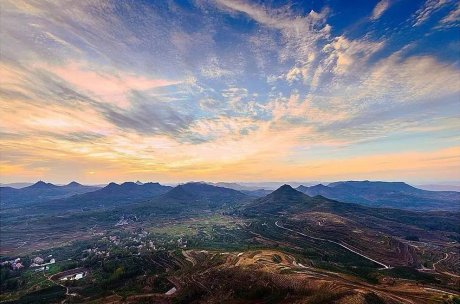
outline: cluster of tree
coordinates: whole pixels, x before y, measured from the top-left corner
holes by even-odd
[[[25,279],[21,277],[21,271],[11,270],[9,265],[1,265],[0,268],[0,293],[2,293],[10,291],[14,291],[25,285]]]

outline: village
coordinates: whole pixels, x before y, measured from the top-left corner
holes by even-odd
[[[0,265],[3,279],[2,292],[5,292],[1,299],[21,296],[23,290],[29,290],[48,288],[65,288],[58,291],[74,298],[73,294],[90,297],[107,290],[111,290],[122,284],[129,290],[140,288],[141,284],[136,283],[135,277],[145,278],[152,291],[171,296],[175,293],[174,284],[167,279],[166,270],[177,269],[176,258],[182,259],[182,252],[191,248],[199,247],[221,242],[233,242],[238,239],[228,238],[227,230],[238,227],[219,217],[206,218],[206,223],[194,220],[178,221],[174,220],[159,222],[152,226],[143,226],[136,222],[129,216],[123,216],[107,230],[100,229],[97,225],[93,226],[87,231],[89,238],[78,240],[58,246],[38,251],[32,251],[20,256],[0,257]]]
[[[47,263],[42,257],[38,256],[30,260],[30,265],[29,263],[28,267],[33,268],[36,272],[40,271],[47,270],[49,269],[49,265],[55,264],[56,260],[51,256],[53,255],[49,255],[46,259]],[[12,270],[20,270],[24,268],[25,268],[25,264],[22,259],[19,257],[14,259],[1,262],[2,267],[8,267]]]
[[[0,262],[1,269],[8,269],[19,274],[22,271],[30,270],[36,273],[48,273],[55,278],[58,278],[54,275],[64,269],[58,279],[65,281],[69,280],[79,280],[83,278],[88,274],[88,270],[82,271],[73,271],[73,269],[65,269],[70,265],[84,265],[89,259],[109,259],[113,256],[120,255],[121,251],[125,255],[138,256],[151,252],[168,250],[179,248],[186,249],[188,242],[184,236],[174,237],[167,235],[152,234],[142,229],[138,229],[134,231],[127,229],[125,219],[121,219],[117,228],[111,232],[92,234],[97,237],[92,239],[86,243],[85,248],[78,253],[71,256],[65,254],[59,259],[53,256],[52,250],[46,251],[47,255],[41,254],[37,254],[31,258],[23,257],[8,258]],[[50,266],[56,266],[53,270]]]

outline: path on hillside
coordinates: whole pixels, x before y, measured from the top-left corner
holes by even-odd
[[[54,281],[54,280],[50,278],[54,276],[54,275],[51,275],[47,276],[44,272],[43,274],[47,280],[54,284],[61,286],[61,287],[65,288],[66,292],[65,293],[65,298],[59,303],[62,304],[66,303],[68,295],[69,296],[77,296],[77,294],[75,293],[70,293],[69,291],[69,287],[65,285],[58,281]],[[59,275],[59,273],[55,274],[55,275]]]
[[[446,271],[438,271],[440,270],[436,269],[436,265],[448,259],[449,258],[449,254],[447,253],[445,253],[445,257],[441,259],[434,263],[433,264],[432,268],[433,270],[446,275],[457,278],[460,278],[460,276],[456,274],[451,273]]]
[[[436,265],[441,262],[447,259],[448,259],[449,255],[450,254],[446,253],[445,254],[444,258],[441,259],[434,263],[433,262],[432,269],[433,270],[437,271],[436,269]]]
[[[448,253],[444,253],[444,257],[440,259],[432,264],[432,268],[430,268],[424,267],[422,264],[422,268],[417,270],[424,272],[429,272],[433,271],[438,273],[441,274],[447,275],[456,278],[460,278],[460,276],[456,274],[451,273],[447,271],[441,271],[436,268],[436,265],[448,259],[452,254],[452,252],[450,256]]]
[[[358,252],[351,248],[341,243],[332,240],[321,238],[310,236],[298,231],[293,230],[285,227],[281,225],[276,220],[275,225],[280,228],[287,230],[312,239],[322,241],[333,243],[340,246],[345,249],[362,257],[377,264],[382,266],[386,269],[390,269],[390,266],[371,258],[363,254]]]

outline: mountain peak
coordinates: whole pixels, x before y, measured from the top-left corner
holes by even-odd
[[[285,184],[281,186],[272,193],[297,193],[298,191],[293,188],[289,185],[287,184]]]
[[[39,181],[34,184],[28,187],[35,188],[43,188],[56,186],[50,183],[47,183],[43,181],[39,180],[41,181]]]
[[[114,182],[110,182],[106,187],[103,188],[107,188],[111,189],[116,188],[119,186],[118,184]]]
[[[265,213],[270,213],[275,214],[277,213],[300,208],[308,208],[312,206],[312,199],[308,196],[303,193],[296,190],[289,185],[285,184],[269,194],[264,197],[254,200],[252,204],[251,203],[246,211],[250,213],[254,212]]]
[[[280,187],[268,195],[266,196],[278,199],[294,199],[305,198],[306,196],[305,194],[293,188],[290,185],[286,184]]]
[[[178,200],[190,198],[194,195],[185,189],[184,185],[178,185],[169,191],[163,196],[174,199],[178,199]]]
[[[66,186],[75,186],[73,187],[77,186],[81,186],[81,184],[77,182],[73,181],[71,182]]]
[[[320,183],[320,184],[315,185],[310,187],[306,187],[303,189],[310,189],[308,188],[315,189],[327,189],[330,187],[323,184]]]
[[[280,200],[284,200],[286,199],[290,200],[294,199],[295,200],[308,198],[309,197],[305,194],[293,188],[289,185],[285,184],[266,196],[266,197],[270,197],[274,199]]]

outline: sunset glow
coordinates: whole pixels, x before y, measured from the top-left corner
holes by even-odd
[[[1,141],[0,162],[1,182],[45,180],[60,183],[76,180],[86,183],[101,183],[133,180],[171,182],[197,180],[220,181],[257,181],[378,179],[423,182],[460,180],[460,128],[459,3],[454,1],[362,1],[359,10],[347,11],[345,1],[307,1],[295,4],[274,2],[265,3],[229,0],[177,2],[155,1],[34,1],[1,1],[0,33],[2,38],[0,72]]]

